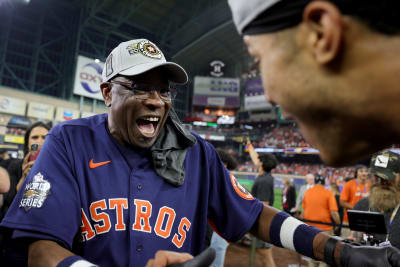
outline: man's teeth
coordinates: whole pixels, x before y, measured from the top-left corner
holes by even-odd
[[[153,122],[158,122],[159,120],[159,118],[157,117],[145,117],[147,118],[143,118],[143,120],[147,120]]]

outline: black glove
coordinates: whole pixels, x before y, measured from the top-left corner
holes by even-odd
[[[213,248],[208,248],[198,255],[192,259],[188,261],[181,263],[176,264],[168,265],[168,267],[207,267],[211,265],[215,258],[216,254],[215,249]]]
[[[391,246],[385,247],[361,246],[355,246],[347,244],[343,244],[340,253],[340,259],[342,267],[388,267],[392,266],[395,267],[400,267],[400,251],[396,248]]]

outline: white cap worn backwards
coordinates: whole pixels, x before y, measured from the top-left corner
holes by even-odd
[[[247,1],[241,0],[228,0],[228,3],[231,9],[233,17],[233,21],[239,33],[239,34],[243,34],[243,29],[259,15],[264,11],[270,7],[281,1],[282,0],[245,0]]]

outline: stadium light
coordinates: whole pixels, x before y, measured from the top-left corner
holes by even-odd
[[[11,0],[11,2],[13,2],[17,4],[25,4],[25,5],[30,3],[31,0]]]

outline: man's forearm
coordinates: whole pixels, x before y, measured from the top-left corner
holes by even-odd
[[[354,206],[349,203],[343,200],[340,200],[340,205],[345,208],[350,209],[354,208],[352,207]]]
[[[335,223],[335,224],[339,225],[340,223],[340,217],[338,212],[336,211],[332,211],[331,214],[332,217]]]
[[[29,247],[28,266],[31,267],[56,267],[59,262],[68,257],[74,255],[72,252],[62,247],[53,241],[45,240],[40,240],[31,244]]]
[[[315,258],[319,260],[324,260],[324,250],[326,243],[331,236],[324,233],[314,227],[307,225],[296,219],[276,209],[269,206],[264,206],[263,210],[261,213],[257,222],[254,226],[251,233],[259,238],[278,246],[288,248],[306,256]]]
[[[260,161],[258,157],[258,153],[255,150],[252,144],[251,143],[248,145],[248,149],[250,157],[254,165],[257,167],[260,165]]]

